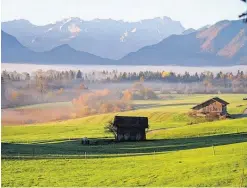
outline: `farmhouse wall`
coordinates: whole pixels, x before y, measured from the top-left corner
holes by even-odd
[[[214,112],[215,113],[221,113],[223,111],[223,107],[222,104],[216,101],[217,102],[212,103],[207,106],[204,107],[199,110],[199,112],[206,113]]]

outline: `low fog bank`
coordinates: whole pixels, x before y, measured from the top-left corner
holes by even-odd
[[[56,86],[58,85],[63,88],[57,89],[53,88],[53,82],[48,83],[46,87],[53,90],[53,95],[47,88],[47,92],[43,91],[40,94],[40,90],[35,90],[34,83],[25,81],[15,83],[13,82],[9,83],[5,83],[5,107],[7,108],[2,109],[2,124],[7,125],[15,125],[48,122],[83,117],[90,115],[114,112],[118,112],[135,109],[133,103],[132,105],[133,96],[137,96],[141,99],[150,99],[147,97],[153,97],[152,95],[156,96],[151,90],[147,88],[141,83],[131,84],[132,83],[122,84],[109,84],[105,83],[101,84],[97,83],[82,83],[77,81],[73,81],[69,83],[59,82],[61,83],[56,82]],[[12,107],[16,107],[30,104],[47,103],[47,102],[55,104],[47,107],[39,107],[39,106],[28,108],[9,108]],[[70,102],[63,105],[56,103],[62,101]]]
[[[166,72],[165,74],[156,73],[152,74],[148,72],[141,75],[120,74],[117,76],[110,73],[93,74],[91,78],[89,74],[83,77],[83,73],[81,73],[79,78],[73,78],[78,76],[78,73],[70,78],[69,73],[67,78],[62,78],[60,73],[58,79],[55,74],[53,78],[34,75],[23,74],[19,75],[15,73],[9,74],[3,73],[1,86],[2,90],[2,108],[16,107],[21,106],[34,104],[58,102],[66,102],[71,101],[81,95],[89,92],[93,92],[97,90],[104,90],[106,89],[119,95],[123,95],[123,91],[131,89],[136,84],[140,82],[143,86],[142,90],[148,90],[154,92],[159,99],[161,94],[207,94],[230,93],[247,93],[247,75],[242,72],[237,75],[229,74],[220,74],[215,77],[211,75],[192,75],[176,76]],[[64,71],[62,75],[66,75]]]
[[[2,124],[23,124],[47,122],[88,116],[89,115],[113,112],[118,112],[135,109],[135,104],[134,106],[132,100],[165,100],[174,98],[176,94],[208,94],[231,93],[247,93],[247,72],[239,71],[235,74],[228,72],[227,73],[219,72],[215,74],[208,72],[191,74],[187,72],[183,74],[177,74],[173,72],[164,71],[160,72],[152,72],[150,71],[133,73],[127,72],[107,71],[87,73],[80,71],[60,71],[50,70],[46,71],[40,70],[30,74],[26,72],[23,73],[3,71],[1,77],[2,83],[1,85],[2,91],[1,95],[2,99]],[[33,108],[13,108],[29,105],[42,103],[53,103],[49,107],[43,108],[37,106]],[[56,106],[57,102],[68,102],[63,106]]]
[[[245,65],[228,66],[220,67],[212,67],[208,66],[204,67],[198,66],[199,67],[177,66],[144,66],[118,65],[69,65],[71,64],[65,65],[64,64],[58,65],[42,65],[28,64],[22,63],[18,64],[10,63],[3,63],[1,64],[2,70],[11,71],[28,72],[30,73],[38,70],[41,69],[45,71],[49,70],[53,70],[62,71],[74,69],[75,70],[81,70],[86,73],[95,72],[100,72],[105,70],[109,71],[113,71],[114,70],[120,72],[130,72],[151,71],[167,71],[171,72],[171,71],[179,74],[183,74],[186,71],[193,74],[208,71],[215,73],[221,71],[224,73],[228,72],[237,73],[238,70],[241,70],[245,72],[247,71],[247,66]]]
[[[80,95],[99,90],[104,90],[106,89],[110,91],[118,94],[118,96],[123,95],[123,92],[128,89],[133,87],[134,82],[114,83],[97,83],[83,82],[75,80],[76,81],[64,82],[54,81],[43,84],[32,81],[6,82],[4,85],[4,93],[2,99],[2,108],[16,107],[21,106],[27,105],[44,103],[63,102],[71,102],[75,98],[79,97]],[[236,87],[234,88],[230,85],[225,86],[219,85],[214,85],[210,83],[201,82],[187,83],[163,83],[159,81],[150,81],[143,83],[143,86],[150,89],[152,91],[159,97],[156,98],[163,98],[159,95],[164,94],[208,94],[231,93],[247,93],[247,87],[246,89],[247,82],[244,81],[245,87]]]

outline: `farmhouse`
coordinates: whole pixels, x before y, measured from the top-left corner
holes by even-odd
[[[215,97],[213,98],[208,100],[204,102],[193,107],[192,109],[198,113],[205,114],[215,114],[220,116],[224,116],[228,115],[227,110],[227,106],[229,103],[217,97]]]
[[[114,129],[115,127],[116,133],[116,140],[119,141],[128,141],[132,140],[133,141],[137,141],[146,140],[146,133],[145,129],[148,128],[148,118],[146,117],[141,117],[123,116],[115,116],[113,124]]]

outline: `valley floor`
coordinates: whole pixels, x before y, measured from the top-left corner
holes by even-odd
[[[218,96],[230,103],[229,108],[229,113],[233,114],[236,119],[222,120],[211,122],[206,122],[201,119],[195,119],[188,116],[188,112],[192,106],[213,96],[210,95],[193,95],[187,96],[177,95],[173,100],[141,101],[134,101],[135,105],[140,107],[135,110],[121,113],[125,115],[148,116],[150,128],[147,134],[148,141],[142,142],[110,143],[105,142],[113,137],[108,134],[104,133],[104,125],[114,117],[115,113],[91,116],[79,119],[22,126],[2,126],[2,186],[6,187],[33,186],[156,186],[230,186],[247,187],[247,117],[243,113],[247,105],[247,101],[242,100],[246,95],[229,94]],[[80,139],[85,136],[98,143],[91,145],[82,145]]]

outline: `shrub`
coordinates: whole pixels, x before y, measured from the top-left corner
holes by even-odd
[[[115,140],[117,136],[117,132],[116,127],[113,126],[113,121],[109,121],[104,128],[106,134],[107,133],[112,133],[112,135],[113,133]]]

